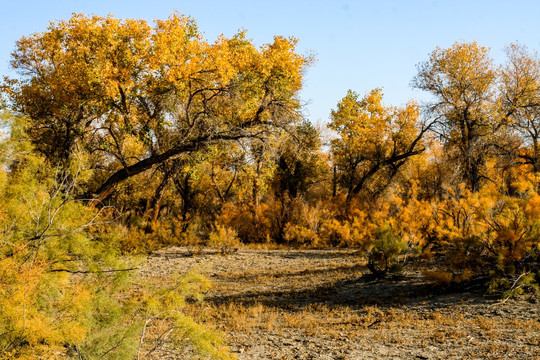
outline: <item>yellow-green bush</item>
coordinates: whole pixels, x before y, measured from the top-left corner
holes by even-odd
[[[84,159],[75,157],[69,165],[55,170],[40,156],[34,154],[20,127],[21,123],[14,122],[11,127],[11,138],[1,141],[0,179],[0,359],[50,359],[63,358],[96,359],[123,359],[136,358],[138,353],[146,351],[157,338],[155,334],[142,335],[150,321],[160,321],[172,328],[169,338],[179,345],[189,342],[202,353],[219,358],[229,358],[217,335],[208,331],[181,313],[185,296],[200,293],[204,286],[204,280],[193,274],[171,283],[153,284],[133,277],[134,271],[141,261],[120,255],[121,228],[116,228],[109,209],[101,204],[92,206],[74,198],[80,178],[86,175],[83,169]],[[111,231],[103,233],[105,222]]]

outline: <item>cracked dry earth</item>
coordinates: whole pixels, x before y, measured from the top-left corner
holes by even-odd
[[[329,250],[265,250],[243,249],[225,257],[213,250],[205,249],[194,255],[189,249],[179,247],[161,250],[151,255],[141,275],[150,278],[166,278],[174,273],[187,271],[195,266],[213,282],[213,288],[206,294],[204,303],[189,303],[184,311],[197,320],[221,331],[225,336],[230,350],[239,360],[250,359],[540,359],[540,306],[537,297],[501,302],[486,296],[484,288],[474,287],[458,291],[434,286],[425,282],[420,271],[410,269],[398,278],[379,280],[371,278],[363,260],[354,250],[333,249]],[[156,356],[160,359],[183,359],[189,356],[167,352]]]

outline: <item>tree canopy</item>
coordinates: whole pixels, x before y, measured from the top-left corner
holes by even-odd
[[[342,182],[346,189],[348,198],[366,189],[376,193],[382,191],[388,184],[410,157],[420,154],[425,150],[421,140],[428,127],[419,125],[419,111],[417,105],[412,103],[402,108],[394,107],[385,107],[382,102],[382,93],[381,89],[374,89],[359,100],[359,95],[351,91],[339,102],[336,109],[331,112],[332,121],[328,126],[337,132],[339,137],[332,141],[332,150],[335,163],[342,172]],[[375,185],[369,183],[379,175]]]
[[[429,91],[436,99],[429,106],[429,111],[437,120],[438,133],[455,153],[455,158],[460,167],[459,171],[469,187],[475,191],[479,189],[480,181],[485,174],[484,170],[485,156],[488,144],[487,137],[491,136],[499,120],[496,107],[492,106],[495,100],[495,86],[497,79],[497,74],[493,67],[492,61],[488,54],[488,49],[474,42],[470,43],[457,43],[447,49],[438,48],[432,52],[428,61],[421,63],[418,67],[419,72],[412,82],[413,86],[422,90]]]
[[[298,96],[304,70],[311,59],[295,52],[296,39],[275,37],[273,42],[258,48],[241,32],[229,39],[221,36],[212,44],[202,37],[193,19],[173,13],[167,20],[157,20],[153,26],[142,20],[119,20],[111,16],[107,17],[76,15],[69,20],[52,23],[47,31],[22,38],[17,43],[11,64],[21,77],[7,81],[9,99],[16,110],[29,117],[28,131],[35,146],[50,159],[57,162],[65,161],[76,147],[91,155],[92,166],[100,172],[91,190],[103,197],[118,183],[180,154],[201,149],[219,141],[261,136],[270,127],[284,127],[298,120],[300,107]]]

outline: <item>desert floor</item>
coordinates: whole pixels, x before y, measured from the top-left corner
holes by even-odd
[[[141,271],[141,275],[150,279],[167,279],[172,275],[196,268],[214,284],[202,303],[190,301],[184,310],[189,316],[223,333],[231,352],[241,359],[540,359],[540,306],[538,296],[523,296],[519,299],[502,302],[495,297],[486,295],[485,285],[473,285],[460,289],[436,286],[425,281],[420,271],[411,266],[400,276],[382,280],[373,278],[365,267],[365,260],[356,251],[344,249],[314,250],[273,250],[243,249],[225,256],[214,250],[177,247],[157,251],[150,256],[147,264]],[[165,349],[154,354],[159,359],[182,359],[190,356]]]

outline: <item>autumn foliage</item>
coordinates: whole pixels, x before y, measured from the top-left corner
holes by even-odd
[[[124,255],[143,254],[165,245],[214,246],[224,255],[247,243],[302,247],[356,247],[371,271],[380,278],[399,271],[412,260],[424,268],[426,279],[443,284],[484,280],[492,290],[510,295],[538,288],[540,252],[540,197],[539,193],[540,59],[517,43],[507,47],[507,64],[495,66],[487,49],[474,42],[459,42],[447,49],[436,48],[420,66],[412,85],[431,94],[433,101],[423,107],[412,101],[402,106],[386,106],[381,88],[361,95],[349,90],[332,111],[327,127],[314,125],[304,118],[299,98],[304,72],[313,59],[296,51],[296,39],[277,37],[271,43],[256,47],[244,31],[210,42],[201,35],[193,19],[176,14],[150,25],[145,21],[75,15],[69,20],[52,23],[46,31],[21,38],[17,44],[10,63],[20,76],[3,80],[3,111],[7,131],[2,140],[0,186],[0,351],[14,358],[69,356],[87,358],[118,358],[142,353],[145,331],[151,322],[174,323],[173,328],[189,333],[194,348],[215,357],[228,358],[219,348],[221,340],[181,314],[183,299],[206,285],[194,273],[171,288],[137,285],[141,291],[133,293],[129,270],[135,266]]]

